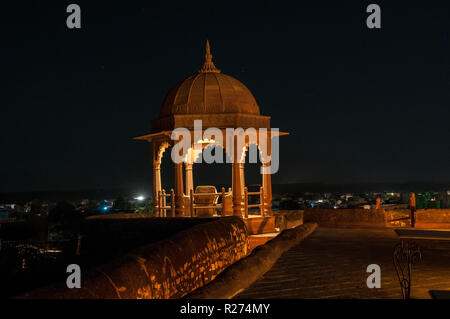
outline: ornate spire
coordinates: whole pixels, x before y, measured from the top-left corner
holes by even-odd
[[[203,66],[200,68],[198,72],[203,73],[207,73],[211,72],[216,73],[220,73],[221,71],[215,67],[214,63],[212,61],[212,55],[210,52],[210,45],[208,40],[206,41],[205,60]]]

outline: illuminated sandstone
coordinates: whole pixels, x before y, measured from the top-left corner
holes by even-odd
[[[270,149],[271,138],[275,134],[270,127],[270,116],[263,116],[255,99],[246,86],[236,79],[222,73],[213,63],[209,43],[207,40],[204,64],[197,72],[178,83],[170,90],[163,102],[158,119],[152,121],[152,133],[134,138],[140,140],[145,140],[152,143],[153,157],[153,197],[157,207],[158,217],[167,214],[166,207],[170,207],[174,216],[192,216],[194,182],[193,177],[193,168],[194,158],[184,162],[186,175],[183,180],[183,163],[175,164],[175,180],[173,194],[167,198],[167,192],[161,188],[161,161],[164,150],[175,145],[171,137],[172,132],[178,128],[185,128],[193,132],[195,120],[201,120],[205,129],[213,127],[221,130],[224,137],[226,128],[255,128],[258,133],[262,129],[267,129],[267,137],[263,143],[259,137],[256,143],[246,136],[245,144],[242,149],[238,150],[237,138],[233,140],[234,146],[234,154],[227,154],[232,158],[238,158],[238,154],[245,156],[250,144],[256,144],[260,148]],[[232,167],[232,187],[230,193],[232,197],[231,210],[233,215],[244,217],[248,216],[247,196],[244,177],[244,164],[234,160]],[[272,196],[271,175],[266,172],[262,176],[262,186],[260,190],[260,212],[262,216],[272,216],[271,206]],[[227,143],[225,138],[221,144],[213,140],[214,145],[227,149]],[[195,157],[196,142],[192,142],[191,148]],[[222,204],[222,216],[227,210],[224,203]],[[203,143],[200,147],[203,149],[212,144]],[[222,189],[222,201],[225,202],[225,191]],[[262,165],[266,168],[270,166],[270,161]],[[276,136],[288,134],[280,132]]]

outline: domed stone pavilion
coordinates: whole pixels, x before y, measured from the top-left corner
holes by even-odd
[[[170,138],[174,129],[185,128],[194,134],[194,121],[201,120],[203,130],[209,128],[216,128],[222,131],[224,137],[226,128],[240,128],[244,129],[255,128],[258,133],[260,129],[266,129],[269,137],[263,141],[259,138],[255,141],[246,136],[244,149],[239,150],[235,138],[233,142],[234,158],[244,158],[250,144],[257,144],[260,148],[262,143],[267,143],[268,152],[270,152],[270,142],[274,135],[270,128],[270,116],[261,115],[259,107],[254,97],[247,87],[235,78],[222,73],[213,63],[209,44],[207,40],[204,64],[196,73],[177,83],[167,94],[162,104],[158,118],[152,121],[152,130],[150,134],[134,138],[151,142],[153,154],[153,196],[158,217],[171,216],[206,216],[198,212],[212,212],[208,215],[235,215],[246,219],[252,209],[259,209],[260,216],[267,217],[272,216],[271,205],[272,195],[270,174],[262,174],[262,186],[259,192],[249,193],[245,186],[244,173],[244,162],[235,160],[232,165],[232,187],[226,191],[216,192],[214,186],[197,187],[194,193],[193,165],[198,155],[198,149],[202,150],[209,146],[220,146],[226,149],[227,140],[192,141],[190,158],[182,163],[175,163],[175,181],[173,190],[168,191],[161,189],[161,161],[164,151],[168,148],[173,147],[176,142]],[[248,204],[248,195],[260,197],[259,204]],[[205,200],[199,200],[206,196],[212,198],[210,203],[205,204]],[[276,137],[283,135],[288,133],[277,133]],[[185,180],[183,176],[183,164],[185,169]],[[269,162],[261,165],[271,166]]]

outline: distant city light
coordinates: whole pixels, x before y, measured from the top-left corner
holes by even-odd
[[[143,196],[139,196],[134,198],[135,199],[141,201],[142,201],[146,198]]]

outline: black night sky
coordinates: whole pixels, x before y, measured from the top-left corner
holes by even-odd
[[[14,5],[1,4],[1,65],[0,186],[0,192],[58,189],[84,189],[119,188],[149,189],[151,185],[150,144],[131,138],[150,132],[150,120],[157,118],[163,97],[175,83],[195,72],[202,64],[206,39],[210,39],[214,63],[224,73],[239,79],[253,92],[263,114],[272,116],[271,125],[292,134],[281,139],[280,172],[272,178],[274,183],[314,182],[341,183],[403,182],[407,181],[450,182],[449,148],[450,98],[450,9],[446,2],[366,1],[261,1],[254,2],[235,1],[147,1],[143,2],[123,1],[21,1]],[[81,6],[81,30],[66,28],[66,6],[74,2]],[[381,30],[368,29],[366,7],[370,2],[381,5]],[[213,185],[220,177],[211,176],[210,170],[196,170],[195,180]],[[231,184],[231,169],[226,177]]]

